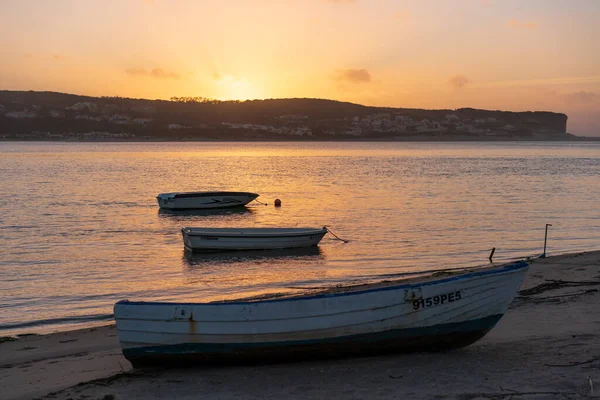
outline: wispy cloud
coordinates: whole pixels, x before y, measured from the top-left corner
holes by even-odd
[[[538,25],[534,22],[528,22],[516,20],[515,21],[514,19],[507,22],[507,26],[508,26],[515,29],[536,29]]]
[[[563,97],[569,102],[573,102],[582,104],[583,103],[591,103],[596,101],[600,98],[596,93],[592,92],[582,91],[577,92],[569,93]]]
[[[338,69],[331,76],[333,80],[351,83],[366,83],[371,82],[372,78],[370,73],[365,69]]]
[[[67,57],[59,54],[54,54],[53,57],[54,60],[59,61],[63,61],[67,60]]]
[[[457,75],[449,80],[448,83],[456,89],[458,90],[462,89],[466,86],[471,82],[470,79],[462,75]]]
[[[173,72],[168,72],[161,68],[155,68],[151,70],[147,70],[144,68],[132,68],[124,70],[130,77],[145,76],[150,77],[158,79],[181,79],[181,75],[177,73]]]
[[[223,75],[219,73],[216,72],[212,74],[213,81],[214,80],[219,83],[238,83],[246,80],[245,78],[241,77],[239,77],[227,74]]]
[[[477,84],[476,86],[481,87],[510,86],[527,86],[550,85],[558,85],[581,84],[595,84],[600,83],[600,75],[598,76],[570,77],[551,78],[539,79],[516,80],[512,81],[497,81]]]

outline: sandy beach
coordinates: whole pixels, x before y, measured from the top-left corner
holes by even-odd
[[[579,399],[600,397],[600,251],[536,259],[533,263],[519,294],[502,320],[485,338],[466,348],[442,353],[421,353],[282,364],[206,368],[134,370],[121,354],[115,325],[37,336],[28,336],[0,343],[0,399],[148,399],[311,398],[335,398],[352,399],[375,398],[430,399]]]

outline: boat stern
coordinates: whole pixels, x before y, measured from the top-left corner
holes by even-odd
[[[172,208],[172,204],[175,197],[176,193],[161,193],[156,196],[157,202],[159,207],[161,208],[165,208],[169,209]]]

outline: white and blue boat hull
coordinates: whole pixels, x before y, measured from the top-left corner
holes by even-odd
[[[183,227],[181,231],[185,249],[194,252],[245,250],[265,250],[298,248],[316,246],[328,231],[325,227],[321,228],[203,228]]]
[[[519,289],[528,268],[528,263],[520,262],[508,265],[441,279],[429,279],[422,282],[366,285],[364,289],[351,288],[346,291],[269,300],[214,303],[160,303],[120,301],[115,306],[115,318],[124,355],[135,366],[170,363],[175,364],[251,361],[275,359],[286,360],[343,355],[368,355],[401,352],[439,350],[467,346],[484,336],[502,317]]]
[[[162,193],[157,196],[157,201],[160,208],[175,211],[179,210],[202,209],[214,209],[244,206],[258,197],[258,194],[249,192],[237,192],[215,191],[213,192],[184,192]]]

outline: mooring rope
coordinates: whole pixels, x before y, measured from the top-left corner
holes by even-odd
[[[342,239],[340,238],[329,229],[328,227],[324,226],[324,227],[327,231],[329,233],[335,237],[336,239],[341,241],[348,244],[349,240]]]
[[[268,206],[267,205],[269,204],[267,203],[262,203],[260,200],[259,202],[256,198],[252,200],[254,201],[262,205]]]

